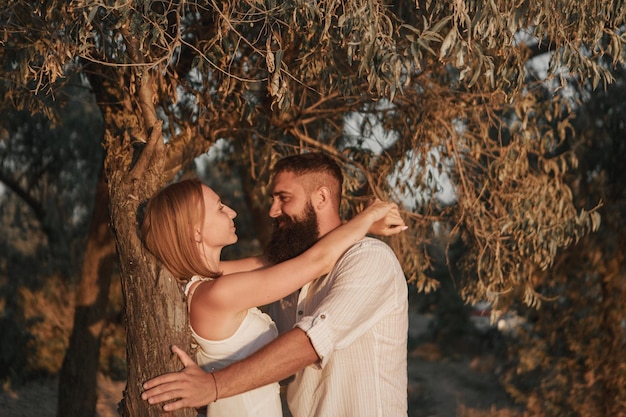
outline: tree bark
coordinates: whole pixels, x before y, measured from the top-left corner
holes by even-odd
[[[93,212],[83,262],[80,282],[76,297],[73,329],[60,373],[57,412],[57,417],[82,417],[95,415],[97,399],[97,381],[101,336],[106,320],[105,316],[111,279],[114,267],[115,243],[109,226],[108,191],[101,171],[98,181]]]
[[[126,350],[128,375],[126,387],[120,409],[121,415],[129,417],[148,416],[158,416],[162,414],[160,405],[150,406],[140,398],[142,391],[142,383],[148,379],[164,373],[178,370],[182,367],[176,356],[171,354],[170,347],[173,343],[185,348],[190,347],[190,339],[186,306],[183,294],[177,282],[169,272],[159,267],[153,257],[144,250],[137,234],[136,213],[139,205],[125,192],[132,184],[114,185],[120,183],[114,182],[110,186],[112,215],[119,256],[122,281],[122,287],[125,303],[125,314],[127,345]],[[191,416],[196,414],[192,409],[185,409],[171,414],[175,416]]]
[[[128,83],[128,74],[123,76],[110,69],[93,66],[89,72],[91,83],[104,118],[105,134],[104,138],[105,156],[104,168],[110,202],[111,230],[115,238],[120,270],[121,284],[124,301],[124,312],[126,339],[127,383],[119,409],[120,415],[130,417],[159,416],[163,413],[160,405],[149,406],[141,397],[143,382],[158,375],[179,370],[181,366],[178,358],[169,351],[172,344],[189,349],[191,340],[185,300],[182,291],[177,282],[167,270],[162,269],[155,259],[144,248],[139,235],[141,206],[157,191],[170,181],[180,165],[172,156],[167,154],[162,135],[162,127],[155,114],[151,90],[153,86],[148,73],[141,76],[138,97],[129,97],[118,85]],[[193,409],[185,409],[170,413],[172,417],[197,415]],[[138,108],[135,98],[141,102]]]

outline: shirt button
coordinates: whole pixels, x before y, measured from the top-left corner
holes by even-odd
[[[298,315],[301,315],[299,316],[303,315],[303,311],[301,310],[299,310],[298,313]]]
[[[325,314],[321,314],[323,315],[320,315],[320,317],[323,321],[326,317]]]

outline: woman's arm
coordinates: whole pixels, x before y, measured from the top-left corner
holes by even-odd
[[[263,256],[257,256],[234,260],[220,261],[220,269],[224,275],[250,271],[265,267],[270,265],[269,263],[265,262]],[[371,225],[367,233],[380,236],[389,236],[395,234],[399,231],[396,227],[403,224],[403,221],[399,214],[398,210],[391,210],[385,217],[377,221]]]
[[[210,291],[206,291],[206,301],[214,308],[232,311],[241,311],[251,307],[268,304],[281,298],[300,288],[306,283],[330,271],[332,267],[343,253],[351,246],[366,235],[373,225],[379,221],[386,222],[385,228],[389,231],[387,235],[399,233],[406,229],[395,204],[380,201],[376,201],[349,221],[327,234],[308,250],[295,258],[266,268],[223,276],[214,281]],[[387,216],[392,220],[386,221]]]

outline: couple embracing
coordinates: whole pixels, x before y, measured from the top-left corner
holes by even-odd
[[[142,398],[152,404],[167,402],[162,409],[171,411],[184,407],[195,407],[208,416],[231,417],[245,416],[280,417],[282,413],[278,382],[293,376],[287,390],[287,401],[293,417],[394,417],[407,415],[407,286],[403,272],[392,250],[380,240],[364,236],[369,233],[387,237],[407,229],[394,204],[376,201],[343,225],[339,212],[343,178],[341,169],[333,159],[322,153],[307,153],[283,158],[273,166],[271,217],[275,219],[275,230],[264,256],[236,261],[220,261],[221,249],[236,242],[235,211],[224,204],[213,190],[196,180],[186,180],[166,187],[148,202],[142,230],[145,245],[170,271],[184,287],[187,298],[192,335],[199,348],[194,360],[178,347],[172,347],[184,365],[184,370],[159,376],[144,383]],[[256,307],[270,304],[271,318]]]

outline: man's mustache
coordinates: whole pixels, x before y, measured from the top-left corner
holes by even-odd
[[[286,215],[281,215],[281,216],[274,218],[274,220],[273,224],[275,229],[280,229],[285,227],[286,226],[291,225],[296,223],[295,220],[290,217]]]

